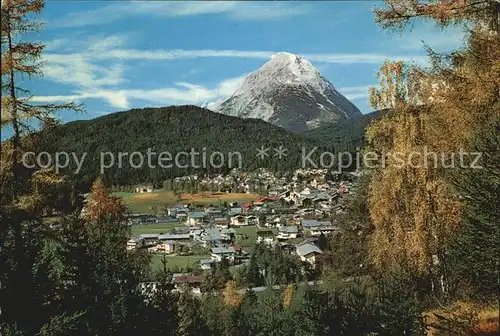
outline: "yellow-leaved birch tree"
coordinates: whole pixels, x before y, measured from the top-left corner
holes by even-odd
[[[500,111],[499,99],[500,70],[499,1],[489,0],[438,0],[431,2],[423,2],[415,0],[386,0],[386,8],[375,10],[376,21],[382,27],[403,30],[408,22],[419,18],[432,20],[440,26],[456,24],[467,30],[467,40],[464,47],[449,54],[438,54],[428,48],[431,66],[423,67],[406,65],[400,62],[386,62],[379,71],[380,87],[370,89],[371,103],[374,108],[389,108],[389,112],[371,125],[367,131],[368,150],[380,153],[392,153],[383,166],[375,169],[370,186],[370,211],[374,229],[370,249],[372,259],[379,270],[384,270],[404,267],[418,276],[439,276],[444,290],[446,268],[443,264],[447,239],[460,227],[460,217],[461,203],[447,179],[451,163],[451,156],[468,147],[471,134]]]

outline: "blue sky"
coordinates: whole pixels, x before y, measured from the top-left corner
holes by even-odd
[[[216,101],[231,95],[246,74],[256,70],[276,52],[285,51],[298,54],[311,61],[336,88],[350,99],[365,113],[371,111],[367,95],[368,87],[377,83],[376,72],[385,59],[400,59],[425,63],[422,40],[441,52],[462,45],[463,35],[457,28],[443,31],[429,24],[418,24],[402,35],[381,30],[374,22],[372,8],[384,5],[379,1],[338,1],[322,2],[304,1],[282,2],[183,2],[47,1],[42,17],[45,25],[37,39],[46,43],[44,77],[24,83],[34,92],[34,102],[58,102],[75,101],[84,103],[87,113],[77,116],[71,113],[60,113],[61,120],[86,119],[132,108],[181,104],[200,104]]]

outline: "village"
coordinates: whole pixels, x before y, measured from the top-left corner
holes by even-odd
[[[316,267],[318,259],[323,254],[321,240],[340,231],[336,218],[346,212],[345,202],[356,193],[359,172],[348,173],[336,179],[329,179],[326,171],[313,170],[307,171],[301,170],[288,179],[277,178],[266,172],[260,172],[258,184],[267,185],[267,194],[253,201],[237,202],[228,202],[204,205],[180,202],[170,207],[165,207],[163,213],[132,213],[128,215],[127,220],[132,229],[132,237],[128,240],[126,248],[130,251],[144,249],[151,253],[156,267],[168,269],[173,272],[173,282],[177,289],[187,285],[196,293],[200,293],[204,278],[223,261],[227,263],[234,269],[247,265],[252,251],[258,243],[270,249],[279,249],[285,253],[292,255],[312,269]],[[228,179],[218,177],[207,182],[223,184],[218,188],[225,188],[224,180],[234,184],[235,176],[234,172]],[[154,193],[152,186],[138,186],[135,191],[139,193]],[[255,180],[255,175],[246,176],[247,180],[240,178],[242,186],[248,185],[248,179]],[[297,178],[300,173],[303,177]]]

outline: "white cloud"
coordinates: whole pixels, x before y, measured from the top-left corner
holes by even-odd
[[[46,47],[44,51],[64,53],[103,52],[113,49],[124,47],[126,43],[130,40],[130,34],[118,34],[110,35],[98,34],[87,36],[81,34],[77,32],[71,32],[71,34],[65,35],[60,35],[60,37],[45,42]]]
[[[82,87],[98,87],[122,84],[126,81],[123,77],[124,69],[124,65],[119,63],[110,64],[108,65],[98,64],[91,58],[81,54],[46,54],[43,59],[48,63],[44,68],[44,77],[60,83],[74,85]]]
[[[224,98],[226,98],[232,95],[236,90],[236,89],[240,87],[245,79],[248,75],[248,73],[245,73],[240,76],[232,78],[226,79],[220,82],[217,87],[218,96]]]
[[[342,93],[345,97],[352,101],[361,100],[365,100],[367,99],[369,95],[369,91],[368,91],[371,86],[376,86],[374,85],[369,85],[367,86],[359,86],[347,87],[339,88],[338,91]]]
[[[93,99],[103,100],[115,108],[129,108],[132,100],[139,100],[161,104],[183,104],[190,103],[197,104],[211,102],[208,106],[215,108],[219,102],[231,95],[243,81],[247,74],[223,80],[213,87],[208,87],[183,80],[181,76],[174,86],[147,90],[139,88],[133,89],[122,89],[122,85],[127,82],[126,73],[126,63],[133,61],[166,61],[178,59],[215,58],[246,58],[268,60],[278,51],[240,50],[213,50],[209,49],[195,50],[170,49],[150,50],[124,49],[129,37],[124,35],[115,35],[107,36],[97,35],[90,38],[73,40],[61,38],[48,43],[52,50],[59,51],[45,54],[44,59],[48,64],[44,69],[44,74],[47,79],[60,83],[75,86],[73,94],[66,96],[47,96],[35,97],[35,101],[59,101]],[[398,59],[418,61],[426,57],[406,55],[398,56],[374,53],[331,53],[309,54],[299,54],[316,64],[326,64],[330,63],[349,64],[361,63],[370,64],[379,64],[388,59]],[[357,87],[357,91],[354,88],[339,90],[351,100],[361,99],[367,96],[367,89]],[[209,7],[203,7],[206,11]],[[150,5],[155,3],[144,3]]]
[[[106,101],[112,106],[117,108],[121,108],[125,109],[129,107],[128,98],[123,90],[114,91],[112,90],[101,90],[97,91],[92,91],[76,92],[71,95],[41,96],[35,96],[30,99],[34,102],[45,103],[49,102],[53,103],[73,101],[77,101],[78,102],[87,99],[101,99]]]
[[[420,51],[424,50],[424,44],[434,49],[439,52],[444,52],[459,48],[464,44],[466,34],[463,28],[455,26],[440,28],[429,25],[416,26],[413,30],[404,33],[404,35],[398,34],[392,35],[390,40],[388,42],[384,42],[384,46],[392,49],[393,51],[396,46],[399,50],[408,51]]]
[[[147,2],[117,3],[100,8],[95,10],[75,12],[48,24],[48,28],[60,28],[77,27],[106,24],[133,16],[146,15],[150,15],[162,17],[175,17],[214,14],[224,15],[233,20],[254,20],[258,21],[267,20],[272,20],[300,15],[307,13],[311,10],[302,4],[294,3],[266,3],[231,1],[196,1],[192,2],[188,1],[166,1],[164,2]]]
[[[209,57],[232,57],[249,58],[268,59],[276,52],[270,51],[250,51],[228,50],[186,50],[176,49],[164,50],[166,49],[150,50],[124,49],[113,49],[115,50],[110,50],[106,53],[98,56],[99,58],[104,59],[140,60],[162,60],[185,59],[191,59]]]
[[[414,61],[416,62],[420,62],[427,59],[427,57],[411,55],[395,55],[375,53],[326,53],[322,54],[301,54],[302,57],[312,62],[328,63],[347,64],[381,64],[387,60],[401,60],[410,62]]]
[[[248,74],[246,73],[237,77],[224,79],[211,88],[202,85],[184,82],[179,82],[175,83],[176,87],[168,87],[149,90],[143,89],[103,90],[92,90],[76,92],[71,95],[47,96],[37,96],[33,97],[33,102],[53,102],[80,101],[86,99],[99,99],[107,101],[112,107],[124,109],[131,108],[130,100],[136,100],[145,101],[151,104],[162,106],[173,104],[204,104],[210,109],[216,110],[220,103],[233,94],[242,83]],[[368,90],[370,86],[341,87],[337,90],[350,100],[366,100],[368,96]]]
[[[85,57],[102,60],[120,60],[124,61],[139,60],[148,60],[165,61],[179,59],[214,58],[247,58],[268,60],[274,54],[279,51],[234,50],[213,50],[209,49],[195,50],[169,49],[146,50],[130,49],[108,49],[107,52],[93,52],[92,50],[79,54]],[[427,56],[404,55],[396,55],[376,53],[321,53],[315,54],[303,53],[298,54],[308,60],[313,62],[324,63],[351,64],[380,64],[389,59],[395,59],[420,62],[427,59]]]
[[[106,52],[111,49],[124,46],[128,39],[128,36],[124,35],[112,35],[108,36],[93,36],[92,38],[88,39],[86,43],[90,52]]]
[[[31,99],[35,102],[53,102],[80,101],[86,99],[99,99],[107,101],[112,106],[118,108],[126,109],[131,107],[130,100],[139,100],[161,105],[178,104],[202,104],[210,101],[223,100],[232,94],[241,83],[246,76],[246,74],[237,77],[225,79],[218,83],[212,89],[201,85],[184,82],[175,83],[176,87],[171,87],[148,90],[144,89],[105,90],[98,90],[90,89],[77,91],[70,95],[46,96],[36,96]]]

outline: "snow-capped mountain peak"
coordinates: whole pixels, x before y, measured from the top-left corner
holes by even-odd
[[[231,97],[216,106],[218,112],[245,118],[258,118],[292,130],[304,130],[316,127],[326,122],[334,122],[340,119],[351,118],[361,115],[360,111],[346,98],[338,92],[330,82],[320,75],[319,71],[308,61],[296,55],[284,51],[276,54],[258,70],[248,75],[242,84]]]

